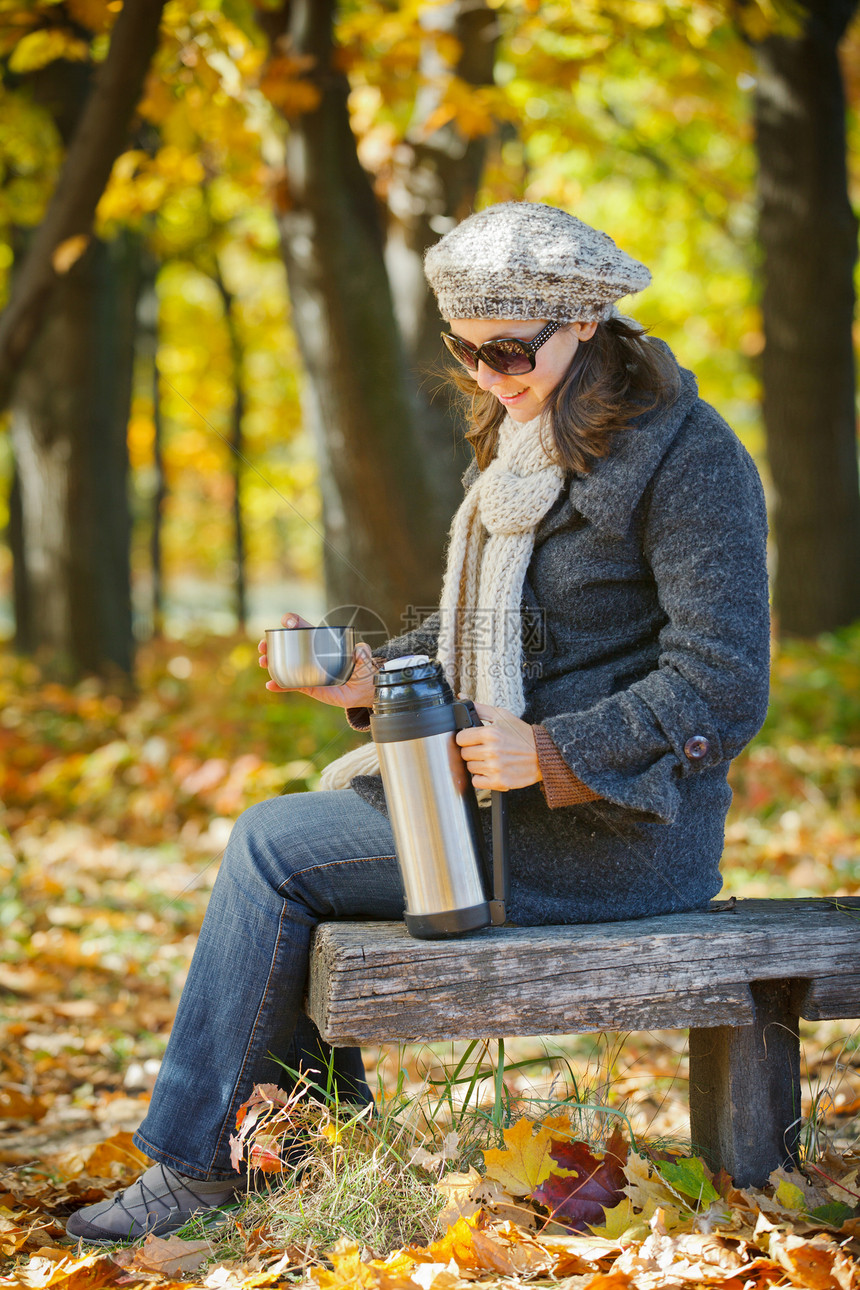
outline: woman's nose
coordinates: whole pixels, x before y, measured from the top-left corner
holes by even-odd
[[[490,390],[494,384],[498,383],[502,376],[486,365],[483,361],[479,359],[477,371],[475,377],[477,383],[482,390]]]

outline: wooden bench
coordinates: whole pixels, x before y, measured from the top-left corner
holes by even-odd
[[[399,1041],[442,1040],[689,1027],[691,1141],[713,1168],[724,1167],[739,1185],[762,1184],[772,1169],[797,1154],[801,1093],[798,1018],[813,1020],[860,1017],[860,898],[743,900],[728,908],[720,901],[703,911],[603,924],[489,929],[448,941],[413,940],[400,922],[335,922],[319,925],[313,941],[306,1008],[325,1039],[334,1046]]]

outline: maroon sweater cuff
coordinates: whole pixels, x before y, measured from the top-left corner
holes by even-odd
[[[549,807],[554,808],[600,800],[600,796],[581,781],[573,772],[564,760],[559,749],[547,730],[541,724],[532,727],[542,777],[540,788]]]

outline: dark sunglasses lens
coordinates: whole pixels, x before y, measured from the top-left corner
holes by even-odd
[[[457,360],[468,368],[473,371],[477,370],[477,360],[474,351],[466,346],[460,339],[450,334],[443,333],[442,338],[448,349]]]
[[[494,370],[503,374],[521,374],[534,369],[534,362],[528,353],[514,340],[503,340],[495,342],[489,342],[481,348],[481,358]]]

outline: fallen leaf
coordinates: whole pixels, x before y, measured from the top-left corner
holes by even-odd
[[[624,1165],[624,1174],[626,1181],[623,1192],[636,1209],[641,1211],[646,1220],[650,1219],[656,1208],[673,1204],[677,1199],[665,1184],[659,1174],[655,1173],[648,1158],[631,1150]]]
[[[474,1268],[481,1268],[496,1272],[503,1276],[514,1276],[518,1272],[507,1248],[489,1234],[476,1229],[471,1229],[471,1257],[465,1265],[460,1265],[462,1270],[470,1270]]]
[[[531,1277],[549,1275],[555,1272],[556,1258],[546,1247],[539,1244],[530,1233],[514,1222],[506,1221],[493,1227],[492,1231],[506,1240],[506,1246],[509,1257],[519,1275]]]
[[[345,1239],[338,1242],[328,1255],[333,1268],[314,1267],[310,1269],[310,1276],[322,1290],[354,1290],[358,1287],[375,1287],[378,1279],[376,1271],[361,1260],[359,1247]]]
[[[774,1189],[774,1195],[778,1200],[781,1187],[783,1196],[796,1202],[791,1208],[812,1210],[815,1206],[825,1204],[830,1197],[824,1190],[810,1182],[798,1169],[787,1170],[780,1166],[769,1174],[768,1181]],[[797,1203],[799,1194],[800,1203]]]
[[[46,995],[63,988],[63,980],[60,976],[37,969],[28,964],[16,965],[5,963],[0,965],[0,988],[20,996]]]
[[[278,1135],[261,1133],[253,1140],[248,1153],[248,1160],[251,1168],[266,1173],[284,1173],[289,1165],[280,1152],[285,1143]]]
[[[48,1109],[47,1103],[41,1098],[27,1095],[9,1087],[0,1089],[0,1119],[19,1120],[30,1120],[36,1123],[44,1117]]]
[[[174,1277],[179,1274],[196,1271],[212,1254],[211,1242],[204,1240],[187,1241],[177,1236],[163,1238],[149,1234],[142,1245],[121,1250],[114,1254],[114,1260],[125,1269],[157,1273],[167,1277]]]
[[[445,1205],[438,1217],[437,1222],[440,1230],[445,1230],[461,1217],[468,1217],[476,1213],[480,1206],[479,1202],[473,1197],[473,1191],[481,1186],[482,1179],[475,1167],[471,1167],[467,1173],[450,1172],[436,1182],[435,1186],[445,1199]]]
[[[0,1255],[7,1257],[25,1251],[31,1254],[43,1253],[43,1243],[53,1235],[64,1235],[64,1230],[49,1217],[44,1216],[40,1222],[34,1210],[10,1210],[4,1205],[0,1205]],[[68,1255],[68,1247],[63,1254]]]
[[[786,1210],[803,1212],[806,1208],[804,1195],[800,1188],[795,1184],[786,1180],[781,1180],[776,1189],[774,1197],[781,1207]]]
[[[427,1248],[428,1260],[447,1263],[453,1260],[458,1267],[468,1267],[474,1256],[473,1234],[478,1214],[466,1218],[462,1217],[449,1227],[445,1234]]]
[[[631,1201],[625,1196],[616,1206],[605,1209],[605,1222],[601,1224],[588,1224],[589,1229],[594,1235],[603,1237],[608,1240],[617,1240],[623,1244],[628,1244],[635,1240],[643,1240],[647,1237],[649,1230],[646,1220],[640,1215],[636,1215]]]
[[[429,1172],[433,1172],[448,1160],[456,1159],[459,1149],[459,1135],[453,1130],[445,1136],[441,1148],[437,1151],[430,1152],[422,1147],[415,1149],[410,1158],[409,1163],[425,1169]]]
[[[24,1285],[36,1290],[45,1290],[48,1286],[55,1290],[97,1290],[101,1287],[115,1283],[121,1275],[121,1270],[110,1256],[100,1252],[91,1252],[79,1258],[70,1257],[57,1263],[52,1257],[43,1256],[31,1258],[28,1264],[18,1270],[16,1274]]]
[[[590,1224],[605,1221],[604,1209],[614,1208],[623,1198],[625,1181],[624,1164],[628,1149],[622,1134],[615,1132],[601,1160],[595,1157],[584,1142],[553,1142],[551,1151],[552,1159],[561,1167],[531,1192],[533,1198],[548,1210],[552,1219],[573,1231],[580,1231]]]
[[[44,1157],[43,1162],[67,1181],[85,1173],[94,1177],[108,1177],[130,1182],[148,1167],[150,1161],[134,1146],[132,1134],[128,1132],[119,1132],[101,1142]]]
[[[634,1282],[626,1274],[613,1271],[607,1274],[599,1273],[583,1286],[583,1290],[633,1290]]]
[[[518,1200],[510,1195],[503,1187],[492,1179],[483,1178],[472,1193],[472,1199],[498,1222],[507,1222],[516,1225],[519,1232],[536,1229],[538,1224],[538,1216],[528,1200]]]
[[[750,1273],[749,1247],[743,1242],[713,1234],[691,1233],[671,1236],[659,1231],[654,1231],[641,1245],[624,1250],[614,1265],[611,1273],[630,1276],[637,1290],[656,1290],[660,1287],[685,1285],[691,1283],[698,1285],[729,1285],[739,1290],[746,1284],[756,1284],[747,1280]],[[777,1267],[769,1260],[766,1267],[779,1278]]]
[[[440,1263],[428,1263],[420,1265],[410,1275],[410,1281],[419,1286],[423,1290],[428,1290],[435,1285],[438,1290],[449,1282],[451,1278],[458,1275],[456,1265],[452,1262],[447,1265]]]
[[[671,1162],[661,1162],[658,1167],[658,1174],[670,1188],[691,1200],[698,1206],[706,1206],[719,1199],[719,1195],[710,1180],[703,1161],[698,1157],[683,1157]]]
[[[832,1202],[812,1209],[810,1216],[825,1223],[839,1230],[846,1224],[854,1219],[855,1211],[850,1207],[840,1202]],[[858,1221],[858,1230],[860,1230],[860,1221]]]
[[[537,1126],[530,1120],[522,1117],[509,1129],[504,1129],[503,1134],[506,1145],[504,1149],[488,1149],[483,1152],[487,1175],[497,1180],[514,1196],[533,1194],[536,1187],[551,1175],[552,1169],[550,1149],[555,1140],[550,1130]]]
[[[773,1232],[769,1244],[769,1256],[781,1264],[794,1284],[808,1290],[853,1290],[857,1283],[856,1266],[852,1268],[851,1259],[827,1236],[800,1237],[792,1233]]]
[[[602,1237],[579,1235],[546,1235],[539,1233],[533,1238],[536,1243],[549,1251],[555,1259],[554,1276],[561,1278],[588,1273],[598,1270],[598,1265],[608,1259],[620,1253],[621,1247],[617,1240],[608,1240]]]

